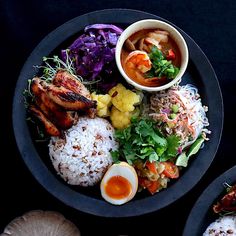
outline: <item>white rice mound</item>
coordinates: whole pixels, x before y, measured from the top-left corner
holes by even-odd
[[[110,123],[106,120],[101,118],[96,118],[92,119],[85,117],[81,117],[76,125],[65,131],[65,137],[62,138],[58,137],[52,137],[49,144],[49,153],[53,166],[60,176],[68,183],[72,185],[88,186],[92,186],[99,182],[108,168],[112,163],[111,151],[117,150],[118,145],[114,138],[114,129]]]
[[[204,233],[203,236],[236,236],[236,216],[225,216],[218,219],[214,222],[210,224]]]

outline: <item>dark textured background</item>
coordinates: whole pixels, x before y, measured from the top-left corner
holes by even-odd
[[[97,235],[116,235],[120,234],[139,235],[146,235],[156,232],[156,235],[181,235],[188,215],[194,203],[203,190],[213,179],[226,170],[236,164],[236,158],[234,153],[236,141],[235,137],[236,129],[234,113],[236,106],[236,25],[236,0],[221,1],[187,0],[151,0],[147,1],[139,0],[132,1],[122,0],[117,1],[113,0],[88,1],[74,0],[36,0],[32,1],[2,0],[0,4],[0,49],[1,71],[0,100],[2,108],[0,118],[1,149],[0,180],[1,191],[0,198],[0,233],[9,221],[27,211],[35,209],[54,210],[58,211],[77,224],[84,236],[94,235],[94,228]],[[155,14],[172,22],[182,29],[193,38],[206,54],[213,66],[218,77],[223,94],[225,109],[225,118],[223,135],[219,150],[213,163],[204,177],[188,194],[170,206],[158,212],[139,217],[115,220],[92,216],[74,210],[66,206],[53,197],[38,184],[24,164],[16,147],[12,127],[11,112],[14,89],[21,67],[30,53],[43,37],[63,23],[79,15],[104,8],[126,8],[140,10]]]

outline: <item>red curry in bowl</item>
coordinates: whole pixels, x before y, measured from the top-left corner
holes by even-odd
[[[152,87],[161,86],[170,82],[170,80],[174,79],[178,73],[181,63],[181,54],[179,49],[175,41],[170,37],[169,32],[163,30],[157,29],[143,29],[131,35],[125,42],[122,48],[121,55],[121,63],[124,70],[127,75],[135,82],[141,85]]]

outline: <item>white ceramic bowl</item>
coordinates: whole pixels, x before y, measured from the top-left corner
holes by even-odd
[[[177,29],[165,22],[158,20],[150,19],[146,19],[144,20],[138,21],[132,24],[125,29],[122,33],[117,43],[116,48],[115,57],[117,66],[121,74],[126,80],[129,84],[133,85],[136,88],[140,90],[146,90],[144,91],[152,92],[164,90],[172,86],[178,82],[184,74],[188,64],[189,55],[187,45],[184,39]],[[180,70],[176,77],[168,83],[164,85],[156,87],[149,87],[141,85],[133,81],[125,72],[121,64],[121,50],[126,39],[136,32],[141,30],[143,29],[161,29],[169,32],[170,36],[176,43],[180,51],[181,55],[181,61]]]

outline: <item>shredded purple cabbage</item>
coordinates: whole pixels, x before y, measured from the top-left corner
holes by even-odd
[[[77,74],[85,78],[90,81],[100,79],[99,85],[102,90],[106,91],[117,83],[111,77],[113,71],[115,67],[115,49],[117,41],[119,37],[123,30],[118,27],[114,25],[108,24],[94,24],[88,26],[84,28],[84,33],[75,40],[69,47],[68,55],[73,62],[76,70]],[[66,50],[62,50],[61,53],[62,60],[66,61]]]
[[[167,108],[165,109],[161,109],[161,113],[163,113],[170,114],[171,112],[171,110]]]

